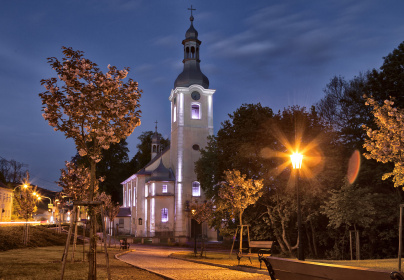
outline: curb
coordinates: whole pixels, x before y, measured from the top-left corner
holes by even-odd
[[[186,259],[172,256],[172,254],[168,257],[170,258],[187,261],[197,263],[202,264],[219,267],[232,270],[241,271],[251,273],[261,274],[267,276],[269,276],[269,273],[264,271],[259,271],[258,269],[254,268],[245,267],[241,266],[229,266],[225,265],[217,264],[212,263],[198,260]]]

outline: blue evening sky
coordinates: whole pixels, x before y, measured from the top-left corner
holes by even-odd
[[[335,74],[350,79],[360,73],[381,66],[384,57],[404,40],[404,1],[400,0],[336,0],[280,1],[260,0],[245,1],[205,0],[68,0],[63,1],[25,0],[0,1],[0,122],[0,157],[28,164],[33,184],[53,190],[58,189],[54,181],[58,180],[65,161],[70,159],[75,153],[74,143],[60,132],[54,132],[41,116],[41,100],[37,94],[45,90],[40,84],[41,79],[56,76],[47,63],[47,57],[53,56],[62,59],[61,47],[65,46],[84,51],[86,57],[98,64],[106,72],[108,64],[131,68],[130,77],[137,81],[144,92],[141,99],[142,123],[128,139],[131,158],[136,151],[137,138],[141,132],[154,129],[154,122],[158,120],[158,131],[168,138],[170,133],[170,105],[168,98],[176,77],[182,70],[183,49],[181,43],[190,24],[188,8],[192,5],[196,8],[194,25],[202,42],[200,53],[202,71],[210,79],[210,87],[217,90],[214,96],[214,123],[216,132],[224,120],[243,103],[260,103],[277,111],[289,106],[296,105],[309,107],[322,99],[324,87]]]

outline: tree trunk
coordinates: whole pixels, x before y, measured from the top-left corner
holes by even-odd
[[[89,257],[89,267],[88,280],[95,280],[96,278],[96,217],[93,205],[89,207],[90,225],[90,234]],[[95,160],[91,159],[90,160],[90,171],[91,173],[90,182],[89,199],[91,203],[94,199],[94,194],[96,174],[96,165]]]
[[[313,221],[311,220],[310,219],[310,224],[312,235],[312,239],[314,252],[314,256],[316,257],[318,256],[318,252],[317,247],[315,236],[315,229],[313,225]]]
[[[242,212],[241,210],[239,214],[240,224],[240,239],[239,252],[242,253],[242,243],[243,229],[242,216]]]
[[[74,215],[75,216],[74,219],[74,235],[73,239],[72,254],[71,261],[74,262],[74,257],[77,245],[78,227],[77,221],[78,219],[78,210],[76,206],[76,211]]]

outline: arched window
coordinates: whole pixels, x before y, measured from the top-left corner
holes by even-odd
[[[191,106],[191,118],[194,119],[201,119],[200,109],[200,105],[196,103],[193,103]]]
[[[195,47],[192,46],[191,49],[191,58],[195,58]]]
[[[200,189],[200,183],[198,181],[194,181],[192,184],[192,196],[198,196],[198,198],[201,194]]]
[[[161,222],[168,222],[168,209],[166,208],[162,208],[161,211]]]

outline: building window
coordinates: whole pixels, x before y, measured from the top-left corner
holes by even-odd
[[[119,228],[124,228],[124,219],[123,218],[119,218]]]
[[[168,209],[166,208],[162,208],[161,211],[161,222],[168,222]]]
[[[176,122],[176,106],[174,106],[173,113],[173,122]]]
[[[167,191],[167,185],[163,185],[162,188],[162,193],[167,193],[168,189]]]
[[[191,107],[191,118],[194,119],[198,119],[202,118],[200,116],[200,105],[198,104],[192,104]]]
[[[200,196],[200,183],[196,181],[192,183],[192,196]]]

